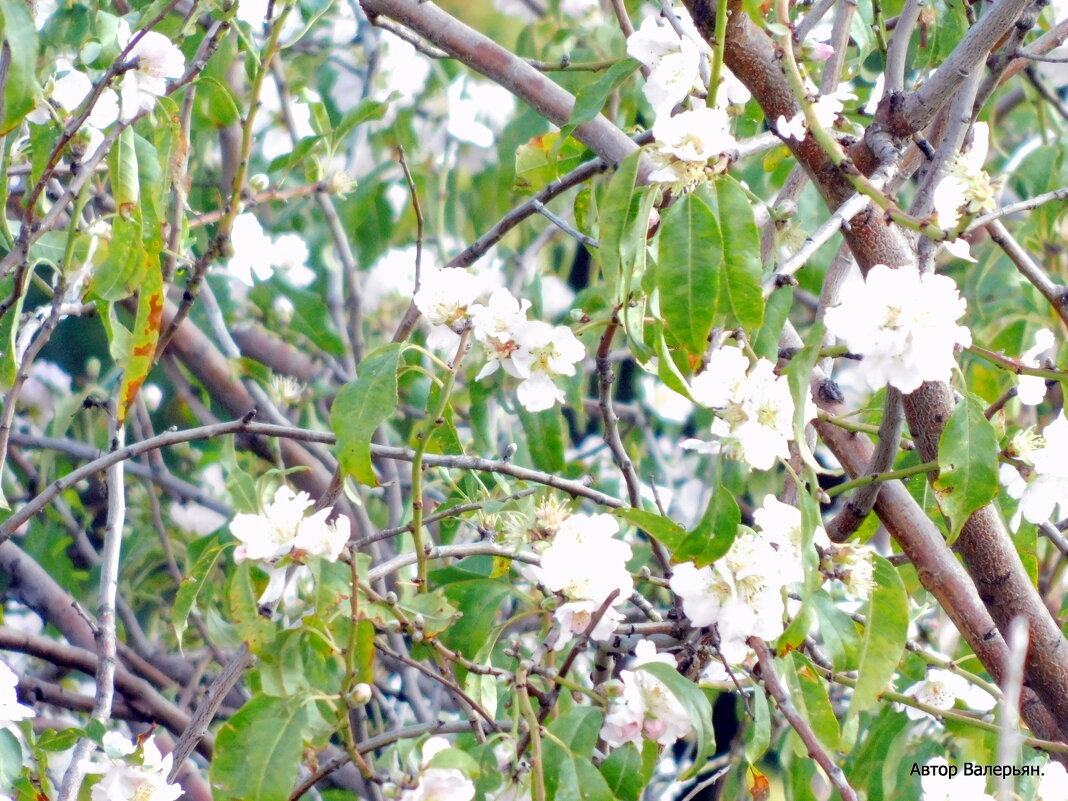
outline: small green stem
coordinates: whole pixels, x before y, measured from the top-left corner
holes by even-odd
[[[444,422],[444,415],[448,405],[458,369],[469,347],[471,329],[469,325],[463,331],[452,363],[446,366],[446,375],[440,389],[435,407],[431,411],[428,400],[429,429],[421,429],[412,464],[412,478],[411,482],[413,515],[411,526],[416,554],[418,586],[419,592],[427,592],[428,560],[424,544],[423,529],[422,475],[423,461],[434,430]]]
[[[827,497],[833,497],[855,488],[906,477],[935,470],[939,467],[937,460],[933,460],[908,467],[898,469],[870,475],[862,476],[831,488],[826,491]]]
[[[529,694],[526,683],[529,675],[529,670],[524,666],[520,666],[516,673],[516,687],[521,714],[527,725],[531,747],[531,759],[532,795],[533,801],[546,801],[546,792],[544,780],[544,764],[542,756],[541,739],[541,725],[530,701]]]
[[[714,107],[716,103],[718,90],[722,73],[726,34],[727,18],[727,0],[717,0],[714,34],[715,38],[713,45],[710,69],[710,84],[708,90],[708,105]]]
[[[966,347],[967,351],[1005,370],[1018,375],[1028,375],[1063,382],[1068,380],[1068,374],[1058,370],[1046,368],[1034,367],[1025,365],[1019,361],[976,345]]]

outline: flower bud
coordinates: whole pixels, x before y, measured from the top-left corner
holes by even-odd
[[[257,173],[249,178],[249,187],[255,192],[263,192],[269,187],[270,181],[269,177],[263,173]]]
[[[353,704],[357,706],[361,706],[369,702],[372,697],[372,690],[369,684],[361,682],[354,686],[350,694],[350,699]]]

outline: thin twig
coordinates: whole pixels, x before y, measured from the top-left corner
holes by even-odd
[[[797,710],[776,674],[772,656],[766,643],[758,637],[750,637],[747,642],[757,656],[759,677],[770,695],[775,699],[780,711],[803,742],[809,754],[823,770],[831,783],[845,801],[858,801],[857,794],[848,781],[843,771],[833,761],[821,743],[808,722]]]

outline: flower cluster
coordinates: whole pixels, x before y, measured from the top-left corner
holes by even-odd
[[[1013,439],[1008,450],[1022,462],[1022,470],[1010,464],[1001,464],[999,471],[1000,480],[1011,497],[1020,500],[1010,525],[1014,531],[1018,528],[1022,518],[1031,523],[1038,524],[1047,521],[1059,505],[1063,511],[1068,505],[1068,423],[1063,411],[1044,428],[1040,436],[1030,429],[1020,432]]]
[[[273,501],[265,505],[260,514],[238,513],[229,526],[229,530],[242,543],[235,550],[235,561],[239,562],[250,559],[273,563],[287,555],[299,559],[308,556],[322,556],[331,561],[337,560],[349,538],[350,531],[348,518],[340,514],[333,523],[326,522],[333,510],[323,509],[306,518],[305,511],[314,504],[309,495],[303,492],[295,493],[287,486],[282,486],[275,492]]]
[[[889,384],[906,394],[915,391],[924,381],[946,381],[955,365],[954,347],[971,345],[970,329],[955,322],[966,312],[966,303],[951,278],[930,273],[920,274],[915,266],[892,268],[885,265],[875,265],[869,270],[865,282],[845,285],[841,293],[840,304],[826,310],[825,321],[828,330],[843,340],[850,350],[861,355],[860,371],[869,387],[874,390]]]
[[[759,531],[743,530],[737,537],[726,555],[711,565],[698,569],[691,561],[677,565],[669,582],[671,589],[682,599],[683,609],[693,625],[699,627],[716,625],[719,636],[719,650],[725,662],[731,666],[743,664],[751,654],[746,639],[753,635],[772,641],[782,633],[784,612],[783,589],[788,585],[801,582],[804,577],[803,561],[804,531],[800,511],[768,495],[753,517]],[[828,548],[830,544],[823,529],[818,526],[813,535],[813,543]]]
[[[431,270],[422,280],[413,300],[431,324],[455,332],[470,326],[475,340],[483,346],[488,360],[475,379],[480,381],[501,367],[510,375],[521,380],[517,388],[518,401],[529,411],[542,411],[564,401],[564,391],[553,381],[558,377],[576,375],[576,364],[585,357],[585,348],[568,327],[527,319],[529,301],[516,299],[507,289],[499,288],[493,291],[485,304],[472,301],[481,294],[482,284],[479,278],[465,270]]]
[[[414,788],[404,790],[400,797],[400,801],[471,801],[475,795],[475,786],[461,771],[455,768],[432,767],[431,763],[435,756],[451,747],[448,741],[442,737],[431,737],[423,745],[421,751],[421,767],[417,783]]]
[[[728,455],[742,459],[758,470],[769,470],[777,458],[789,459],[789,442],[793,437],[793,422],[795,407],[786,377],[775,375],[773,363],[761,357],[750,369],[749,360],[738,346],[725,346],[716,350],[709,359],[706,369],[693,379],[690,391],[694,400],[718,412],[710,431],[718,440],[710,443],[690,439],[682,442],[683,448],[714,453],[724,450]],[[806,403],[806,419],[813,419],[816,410],[809,399]]]
[[[633,580],[625,565],[632,556],[631,546],[613,537],[618,531],[618,524],[613,517],[603,514],[594,515],[576,514],[568,517],[561,522],[549,546],[541,555],[540,566],[530,569],[530,575],[550,591],[562,594],[568,600],[553,614],[562,631],[556,642],[556,650],[561,650],[572,637],[580,635],[589,627],[593,616],[615,590],[618,594],[590,635],[594,641],[608,640],[623,617],[617,608],[629,598],[633,591]]]
[[[251,288],[254,284],[253,275],[260,280],[267,280],[273,275],[275,268],[279,269],[288,281],[298,287],[306,287],[314,281],[315,274],[307,265],[309,250],[302,238],[294,233],[285,233],[273,238],[267,235],[256,216],[250,212],[244,212],[235,218],[232,228],[230,240],[233,252],[227,264],[227,269],[230,275]]]
[[[648,68],[648,76],[642,89],[656,116],[653,128],[656,145],[651,151],[651,158],[660,167],[649,176],[651,181],[692,187],[705,180],[707,163],[736,146],[736,141],[730,130],[727,102],[746,102],[749,92],[724,68],[723,81],[714,108],[695,100],[692,108],[672,115],[674,110],[702,88],[700,69],[703,52],[707,49],[688,14],[683,9],[676,9],[683,35],[667,24],[661,25],[654,16],[646,17],[639,28],[627,40],[627,53]]]
[[[86,763],[86,771],[90,773],[103,773],[102,778],[92,787],[91,801],[174,801],[182,795],[183,789],[178,783],[168,783],[167,777],[171,769],[172,755],[162,756],[151,735],[138,746],[116,732],[110,732],[103,737],[105,761]],[[129,758],[139,753],[139,759],[135,762]]]
[[[689,716],[679,701],[664,683],[640,667],[653,663],[664,663],[676,670],[677,664],[675,658],[666,654],[657,654],[655,646],[650,640],[641,640],[635,648],[636,657],[629,670],[622,670],[620,674],[622,689],[618,697],[614,698],[607,713],[600,735],[609,746],[618,747],[630,742],[640,746],[643,736],[661,745],[669,746],[680,738],[688,735],[693,729]]]
[[[936,222],[939,227],[948,230],[956,228],[963,214],[971,215],[995,209],[998,186],[982,168],[988,154],[989,130],[985,123],[976,123],[973,127],[973,141],[969,149],[957,155],[947,167],[946,173],[936,186],[932,197]]]

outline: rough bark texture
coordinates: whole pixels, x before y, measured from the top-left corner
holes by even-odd
[[[1068,644],[1031,583],[996,510],[989,505],[976,512],[965,525],[958,541],[966,566],[991,617],[1003,634],[1015,616],[1023,616],[1029,623],[1031,642],[1024,678],[1053,717],[1060,721],[1061,738],[1068,737]],[[738,2],[731,2],[724,53],[725,63],[752,93],[771,122],[781,115],[791,118],[799,108],[780,62],[780,54],[771,39],[751,21]],[[865,272],[876,263],[899,266],[916,264],[916,251],[911,236],[873,209],[856,216],[844,236],[861,269]],[[927,383],[904,399],[906,418],[924,460],[936,458],[939,436],[955,405],[952,389],[944,383]],[[853,185],[810,135],[803,142],[786,141],[818,188],[829,208],[834,209],[855,192]],[[709,41],[714,39],[715,0],[684,0],[701,34]],[[933,115],[950,95],[941,91],[924,99],[924,114]],[[855,144],[856,163],[873,167],[877,160],[864,156],[864,143]],[[954,53],[947,60],[947,72],[972,61]],[[894,498],[894,492],[883,492],[876,509],[886,511]],[[947,612],[957,621],[962,612],[949,597],[945,600]],[[991,637],[990,631],[973,630],[966,634],[975,649],[974,639]],[[927,574],[926,587],[938,597],[938,576]],[[1004,13],[1006,31],[1019,13]],[[976,37],[968,36],[959,48],[974,48]],[[992,674],[999,675],[1000,668],[983,660]],[[984,20],[984,43],[993,24]],[[899,543],[907,531],[899,526]]]

